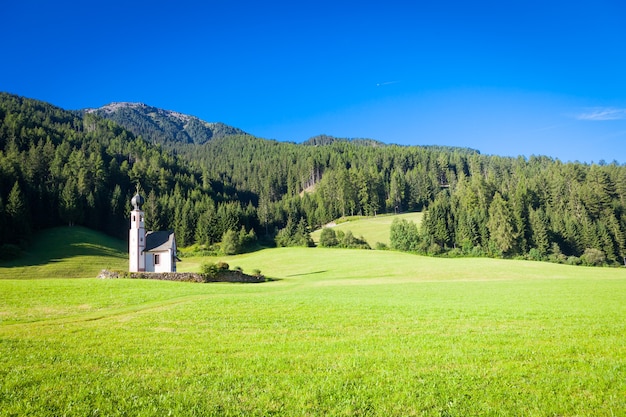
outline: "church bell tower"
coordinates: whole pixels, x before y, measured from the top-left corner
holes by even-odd
[[[145,257],[144,252],[146,244],[146,236],[144,222],[144,213],[141,208],[144,203],[144,198],[137,192],[131,201],[133,208],[130,219],[129,244],[129,272],[141,272],[145,271]]]

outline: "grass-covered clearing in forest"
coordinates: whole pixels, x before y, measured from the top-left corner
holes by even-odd
[[[373,217],[368,217],[358,216],[342,218],[334,222],[332,226],[333,230],[346,232],[350,230],[355,237],[363,237],[373,249],[377,242],[390,246],[389,235],[391,224],[395,218],[403,219],[417,223],[419,225],[424,214],[420,212],[413,212],[394,215],[381,215]],[[321,229],[311,232],[311,236],[317,244],[321,233]]]
[[[468,416],[622,415],[626,407],[626,270],[620,269],[575,267],[545,263],[484,259],[437,259],[386,251],[282,248],[219,259],[249,271],[256,268],[277,281],[260,284],[199,284],[135,280],[60,279],[0,280],[0,415],[158,415],[247,416],[290,415]],[[180,265],[192,271],[206,259],[186,257]]]

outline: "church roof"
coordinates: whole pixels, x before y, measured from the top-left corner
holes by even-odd
[[[175,248],[175,239],[173,231],[151,231],[146,233],[146,246],[143,252],[157,252],[166,251]]]

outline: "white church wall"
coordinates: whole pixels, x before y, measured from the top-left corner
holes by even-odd
[[[172,258],[171,251],[166,251],[155,253],[151,253],[149,257],[153,265],[153,272],[169,272],[173,271],[172,266]],[[158,259],[154,258],[158,256]]]

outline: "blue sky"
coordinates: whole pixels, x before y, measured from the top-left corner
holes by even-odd
[[[566,161],[626,161],[626,3],[616,0],[574,1],[352,1],[279,2],[225,1],[43,1],[24,0],[7,2],[2,8],[0,71],[0,90],[43,100],[67,109],[98,107],[114,101],[136,101],[233,125],[259,137],[300,142],[318,134],[373,138],[389,143],[412,145],[444,145],[472,147],[484,153],[511,156],[547,155]]]

